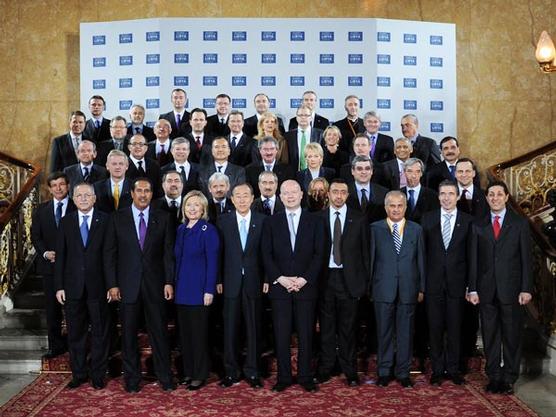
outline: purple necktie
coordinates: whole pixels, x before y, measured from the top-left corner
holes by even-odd
[[[144,215],[142,211],[139,214],[140,219],[139,224],[139,244],[142,251],[143,249],[146,235],[147,229],[146,223],[144,219]]]
[[[178,129],[179,129],[181,122],[181,116],[180,114],[176,114],[176,124]]]

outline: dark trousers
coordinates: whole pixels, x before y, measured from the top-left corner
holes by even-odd
[[[63,319],[62,306],[56,299],[56,292],[53,275],[43,275],[43,287],[45,295],[45,305],[47,326],[48,338],[48,348],[53,351],[57,352],[66,350],[67,345],[66,340],[62,335],[62,323]]]
[[[461,358],[463,367],[467,368],[467,360],[475,354],[479,327],[479,306],[468,303],[464,303],[464,309],[462,322],[461,345]]]
[[[389,303],[375,301],[375,313],[376,317],[378,341],[377,358],[377,370],[378,376],[390,376],[394,363],[394,354],[395,356],[395,367],[394,374],[396,378],[400,379],[409,377],[412,354],[412,342],[415,304]]]
[[[330,374],[334,368],[337,348],[339,361],[342,371],[347,378],[353,378],[357,376],[356,355],[356,330],[358,299],[350,296],[346,288],[342,269],[329,269],[327,286],[322,293],[319,302],[319,311],[321,346],[321,355],[319,365],[319,373],[323,375]]]
[[[182,350],[182,356],[185,378],[190,378],[194,380],[205,380],[208,378],[210,369],[210,358],[208,348],[208,327],[210,311],[209,307],[200,305],[177,305],[177,316],[179,328],[179,334]]]
[[[156,302],[152,302],[148,301],[149,297],[144,294],[145,289],[142,287],[136,303],[121,303],[120,307],[120,311],[122,326],[122,353],[124,377],[126,384],[131,385],[135,385],[139,384],[141,377],[140,354],[139,354],[137,333],[140,323],[140,314],[143,310],[150,343],[153,351],[153,361],[155,374],[162,384],[170,383],[172,379],[170,363],[166,314],[166,307],[164,301]]]
[[[297,379],[300,384],[311,382],[313,377],[311,368],[312,362],[312,346],[315,314],[316,300],[306,300],[295,298],[293,295],[284,299],[272,299],[272,310],[276,349],[276,353],[278,368],[278,381],[287,384],[292,384],[291,357],[290,347],[292,330],[292,319],[294,319],[298,337],[298,372]]]
[[[70,363],[73,377],[78,379],[85,378],[89,374],[92,379],[102,379],[106,373],[109,343],[108,335],[109,323],[108,303],[104,299],[94,300],[80,299],[82,300],[73,300],[67,299],[65,303],[65,308],[68,336],[68,345],[70,356]],[[89,323],[90,325],[90,371],[87,373],[87,338],[89,334]]]
[[[523,308],[518,303],[510,304],[503,304],[496,301],[492,303],[481,302],[480,307],[482,331],[486,360],[486,366],[485,371],[490,380],[495,381],[500,381],[512,384],[518,379],[521,356],[521,335],[523,315]],[[501,367],[501,362],[502,356],[504,365]]]
[[[463,297],[455,298],[449,297],[445,290],[441,293],[432,295],[427,294],[426,299],[426,304],[430,334],[430,356],[432,364],[432,372],[435,374],[443,374],[445,370],[451,375],[455,375],[459,374],[460,351],[461,337],[461,325],[464,305],[465,301]]]
[[[250,298],[246,293],[245,289],[242,289],[240,296],[235,298],[224,298],[223,320],[224,326],[224,363],[226,375],[230,377],[236,378],[240,377],[240,367],[238,361],[240,354],[241,327],[242,317],[245,325],[246,347],[246,357],[243,369],[244,374],[247,378],[254,377],[259,377],[259,362],[261,351],[261,320],[262,306],[261,298]]]

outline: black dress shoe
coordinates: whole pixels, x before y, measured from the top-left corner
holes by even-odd
[[[389,376],[379,376],[377,381],[376,384],[378,386],[383,387],[387,387],[390,381],[391,381],[391,377]]]
[[[264,385],[259,377],[250,377],[246,379],[248,383],[252,388],[263,388]]]
[[[435,374],[433,373],[430,378],[430,384],[433,385],[440,386],[442,382],[443,376],[440,374]]]
[[[305,391],[313,393],[318,391],[318,385],[317,385],[311,381],[312,382],[307,382],[300,384]]]
[[[106,384],[102,378],[100,379],[92,379],[91,382],[91,386],[96,390],[100,390],[105,388],[106,386]]]
[[[205,385],[205,381],[203,380],[192,380],[190,384],[188,386],[188,390],[189,390],[193,391],[198,390]]]
[[[59,350],[49,350],[41,357],[44,359],[52,359],[57,357],[67,352],[67,349],[63,349]]]
[[[72,378],[72,380],[68,383],[66,387],[70,389],[75,389],[87,382],[87,378]]]
[[[501,383],[499,381],[495,380],[491,380],[486,386],[485,388],[486,392],[493,393],[499,393]]]
[[[186,385],[186,386],[190,384],[192,380],[192,378],[188,377],[184,377],[180,382],[181,385]]]
[[[289,384],[281,382],[278,382],[272,387],[272,391],[277,392],[281,392],[288,388],[291,384]]]
[[[465,380],[463,376],[459,374],[452,374],[454,375],[450,375],[449,377],[455,385],[463,385],[465,384]]]
[[[319,384],[325,383],[329,381],[331,379],[331,375],[328,373],[317,373],[317,375],[313,378],[313,382]]]
[[[131,393],[139,393],[140,391],[140,385],[126,384],[125,389],[126,392]]]
[[[162,383],[161,385],[161,389],[166,392],[170,392],[175,390],[176,389],[176,385],[173,382],[169,381],[171,382]]]
[[[360,385],[360,382],[358,377],[356,376],[352,377],[348,377],[346,378],[346,382],[349,387],[355,387]]]
[[[399,381],[400,385],[404,388],[412,388],[414,384],[413,383],[409,377],[405,377],[407,378],[403,378],[399,379]]]
[[[513,384],[502,382],[504,383],[500,383],[498,392],[502,394],[509,395],[513,395],[514,393],[514,391]]]
[[[226,376],[219,382],[219,386],[225,388],[227,388],[239,383],[239,378],[229,377],[231,376]]]

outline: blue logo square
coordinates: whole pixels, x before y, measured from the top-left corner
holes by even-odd
[[[123,34],[120,34],[119,37],[119,43],[121,44],[128,43],[132,43],[133,41],[133,34],[131,33],[127,33]]]
[[[403,64],[406,66],[416,66],[417,64],[417,57],[415,56],[404,56]]]
[[[189,39],[189,32],[187,31],[175,31],[174,34],[174,41],[188,41]]]
[[[97,57],[93,58],[93,67],[106,67],[106,58],[104,57]],[[122,65],[121,63],[120,61],[120,65]]]
[[[119,88],[132,88],[133,85],[132,78],[120,78],[119,81]]]
[[[290,34],[290,41],[305,41],[305,32],[303,31],[291,31]]]
[[[261,34],[261,41],[276,41],[276,32],[274,31],[262,31]]]
[[[417,44],[417,35],[415,34],[405,34],[404,32],[403,41],[405,43]]]
[[[404,100],[404,110],[416,110],[417,108],[417,101],[415,100]]]
[[[160,62],[160,54],[147,54],[146,57],[146,63],[149,64],[159,64]]]
[[[320,63],[323,64],[334,64],[334,54],[320,54]]]
[[[390,132],[391,130],[391,123],[388,121],[381,121],[381,124],[379,130],[381,132]]]
[[[203,41],[217,41],[218,39],[218,32],[216,31],[203,31]]]
[[[236,98],[232,99],[232,107],[236,109],[243,109],[247,107],[247,100],[244,98]]]
[[[218,85],[218,81],[217,76],[203,76],[203,86],[216,86]]]
[[[157,123],[153,121],[146,121],[148,122],[143,122],[149,127],[154,128],[154,125]]]
[[[295,109],[299,108],[302,104],[302,99],[298,98],[290,98],[290,107],[291,109]]]
[[[433,67],[443,67],[443,58],[439,57],[430,57],[430,66]]]
[[[214,64],[218,63],[218,54],[214,53],[207,53],[203,54],[203,63],[208,64]]]
[[[390,87],[391,85],[391,78],[386,76],[378,76],[377,79],[377,86],[382,87]]]
[[[444,110],[443,101],[430,101],[430,110],[433,111],[442,111]]]
[[[215,98],[203,98],[203,108],[214,108],[215,106]]]
[[[415,78],[404,78],[403,81],[404,88],[416,88],[417,86],[417,79]]]
[[[359,100],[360,103],[359,106],[362,110],[364,108],[363,103],[364,102],[362,98],[360,99]]]
[[[320,42],[321,41],[334,41],[334,39],[335,35],[333,31],[321,31],[319,35]]]
[[[106,80],[102,79],[97,79],[99,80],[93,80],[93,89],[105,89],[106,87]]]
[[[150,32],[146,32],[146,40],[147,42],[151,42],[160,41],[160,32],[158,31],[154,31]]]
[[[290,76],[290,86],[304,86],[305,84],[305,77],[303,76]]]
[[[377,64],[384,64],[388,65],[391,64],[391,56],[388,54],[377,54]]]
[[[295,54],[290,54],[290,63],[295,64],[301,64],[305,63],[305,54],[301,53],[293,53]]]
[[[189,54],[185,53],[178,53],[174,54],[174,63],[179,64],[185,64],[189,63]]]
[[[261,86],[275,86],[276,84],[276,77],[274,76],[261,76]]]
[[[320,76],[319,79],[319,85],[322,86],[334,86],[334,77],[332,76]]]
[[[348,63],[351,64],[362,64],[363,62],[363,55],[361,54],[349,54],[348,57]]]
[[[189,84],[188,76],[175,76],[174,79],[174,86],[188,86]]]
[[[131,108],[132,104],[132,100],[120,100],[119,103],[119,109],[122,110],[128,110]]]
[[[232,41],[246,41],[247,39],[247,32],[245,31],[233,31],[232,34]]]
[[[382,109],[390,109],[391,107],[391,100],[389,99],[377,99],[377,108]]]
[[[355,31],[351,32],[352,31],[348,32],[348,41],[351,42],[359,42],[363,41],[363,32],[359,31]]]
[[[443,45],[443,36],[437,35],[431,35],[430,38],[430,45]]]
[[[156,98],[152,98],[150,99],[146,99],[146,103],[145,107],[148,109],[155,109],[160,107],[160,100]]]
[[[362,86],[363,84],[363,77],[361,76],[348,76],[348,86]]]
[[[443,123],[431,123],[430,126],[430,130],[431,132],[440,133],[444,132],[444,127]]]
[[[270,53],[265,53],[261,54],[261,63],[264,64],[275,64],[276,62],[276,54]]]
[[[332,98],[320,98],[319,101],[320,108],[325,109],[333,109],[334,107],[334,99]]]
[[[430,79],[430,88],[433,89],[443,89],[443,80],[441,79]]]
[[[243,64],[247,63],[247,54],[243,53],[236,53],[232,54],[232,63],[235,64]]]
[[[92,44],[95,45],[105,45],[106,43],[106,36],[104,35],[93,35],[92,40]]]
[[[245,76],[232,76],[232,86],[246,86],[247,84],[247,77]]]
[[[276,108],[276,99],[274,98],[270,98],[270,101],[269,108]]]
[[[146,86],[148,87],[159,86],[160,84],[160,77],[158,76],[149,76],[151,77],[146,77]]]
[[[377,41],[380,42],[391,42],[391,33],[389,32],[377,32]]]

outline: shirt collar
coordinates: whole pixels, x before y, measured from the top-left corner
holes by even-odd
[[[241,220],[245,219],[248,226],[250,224],[251,216],[251,210],[249,210],[249,211],[245,216],[241,216],[236,210],[236,219],[239,225],[241,222]]]
[[[330,214],[331,217],[335,217],[335,213],[337,210],[340,214],[340,217],[345,217],[347,213],[347,206],[345,203],[341,208],[337,209],[331,206],[329,206],[329,210]]]

